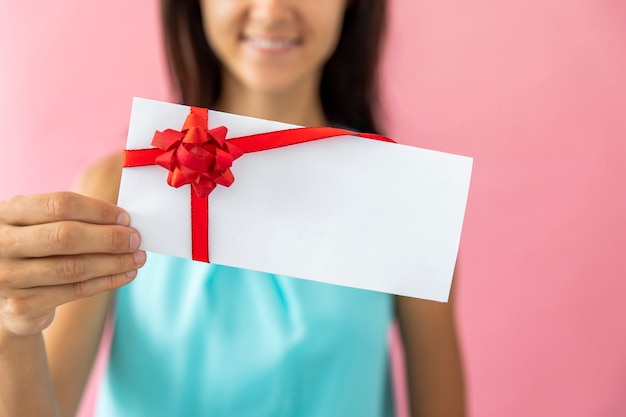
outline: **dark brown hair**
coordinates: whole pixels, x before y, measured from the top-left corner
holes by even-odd
[[[374,113],[378,105],[377,71],[386,16],[385,0],[348,0],[349,4],[345,13],[341,36],[335,51],[324,67],[321,80],[320,95],[325,114],[330,123],[349,127],[363,132],[379,132],[378,126]],[[186,104],[205,107],[213,107],[221,92],[221,64],[207,43],[204,32],[199,0],[161,0],[161,11],[164,41],[172,80],[179,94],[179,99]]]

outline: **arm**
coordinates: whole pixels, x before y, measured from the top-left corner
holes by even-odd
[[[464,384],[459,350],[456,337],[451,296],[449,303],[442,303],[405,297],[396,297],[396,312],[403,341],[406,361],[408,388],[412,417],[426,416],[431,417],[440,416],[444,417],[465,416]]]
[[[77,410],[90,374],[100,342],[111,298],[112,292],[106,291],[91,297],[84,298],[59,306],[56,310],[55,319],[44,332],[44,337],[52,380],[62,416],[74,416]],[[88,169],[78,180],[75,189],[81,194],[114,204],[117,200],[122,164],[121,153],[100,161]]]
[[[56,403],[48,368],[43,339],[41,333],[24,336],[16,336],[4,330],[0,330],[0,375],[0,416],[7,417],[20,415],[31,416],[61,416]]]
[[[131,243],[130,235],[136,232],[129,227],[127,215],[113,204],[71,193],[55,193],[43,195],[15,197],[0,203],[0,376],[0,417],[18,416],[70,416],[74,414],[96,351],[108,303],[109,291],[131,281],[137,268],[142,265],[145,253],[136,250],[137,242]],[[89,172],[83,184],[94,183],[93,189],[82,185],[78,191],[100,198],[111,199],[116,193],[118,174],[106,175],[108,163]],[[42,332],[48,327],[45,344]],[[134,254],[140,255],[137,263]]]

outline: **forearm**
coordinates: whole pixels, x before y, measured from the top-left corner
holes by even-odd
[[[37,417],[56,417],[60,416],[51,379],[43,337],[41,333],[29,336],[17,336],[8,334],[0,329],[0,417],[28,416]]]

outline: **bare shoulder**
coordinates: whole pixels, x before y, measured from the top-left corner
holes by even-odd
[[[418,328],[422,331],[432,331],[438,336],[442,333],[441,329],[452,331],[453,335],[455,330],[454,317],[454,308],[456,284],[458,280],[457,268],[455,268],[452,281],[448,302],[439,302],[409,297],[395,296],[396,316],[400,325],[405,324],[407,328]],[[411,331],[408,336],[414,336]]]
[[[445,303],[406,297],[397,296],[395,300],[396,308],[396,313],[399,320],[409,322],[413,325],[417,325],[421,328],[428,328],[430,327],[437,328],[444,324],[448,324],[453,318],[453,310],[451,302]]]
[[[122,151],[110,155],[96,162],[83,171],[77,180],[74,188],[78,193],[103,200],[113,203],[117,203],[117,198],[121,176],[122,168]]]

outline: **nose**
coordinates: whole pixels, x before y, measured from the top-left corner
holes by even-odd
[[[290,5],[291,1],[289,0],[250,0],[250,10],[249,15],[252,20],[267,23],[273,23],[287,20],[293,17],[293,10]]]

